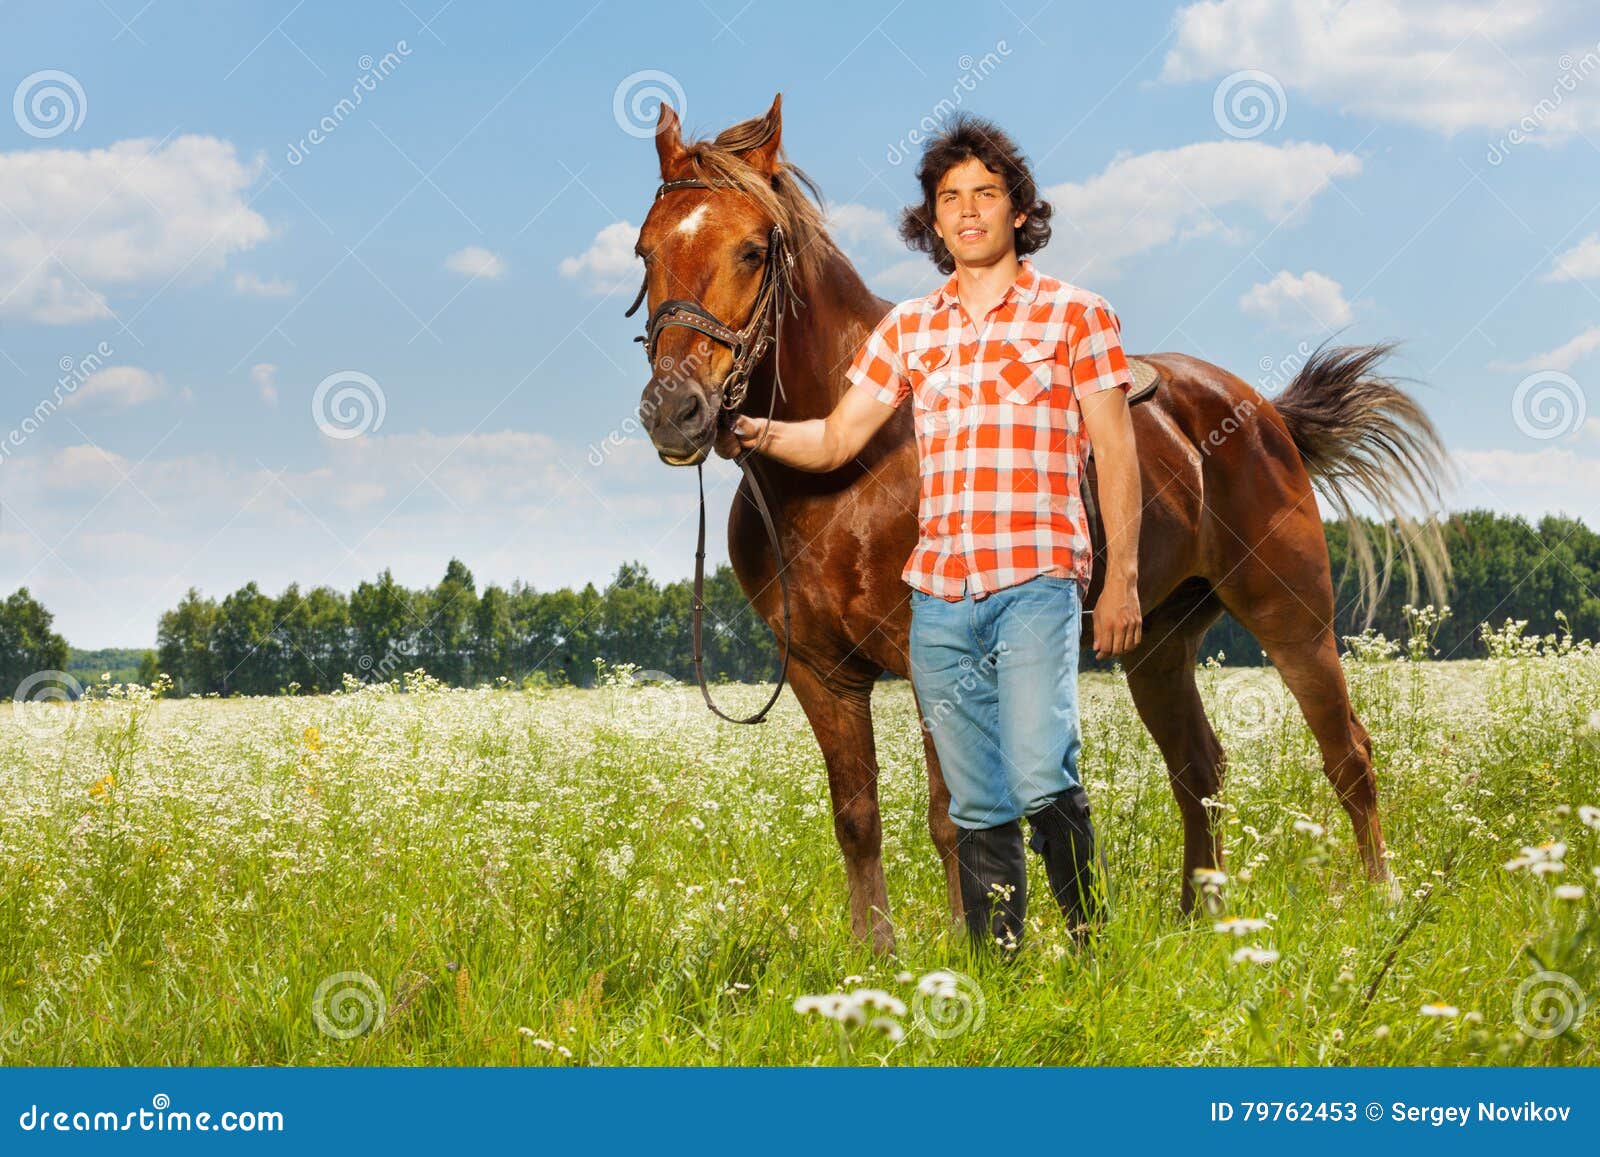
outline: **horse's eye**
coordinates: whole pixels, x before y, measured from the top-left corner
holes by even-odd
[[[755,248],[750,248],[743,251],[740,258],[743,264],[753,267],[761,265],[765,258],[765,251]]]

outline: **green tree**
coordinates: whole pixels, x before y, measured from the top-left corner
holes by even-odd
[[[253,580],[224,599],[219,609],[214,637],[217,666],[217,680],[214,689],[224,695],[240,694],[253,695],[274,693],[288,681],[281,676],[279,661],[283,649],[276,629],[274,600],[260,591]]]
[[[514,630],[511,599],[505,589],[494,584],[484,588],[474,613],[471,660],[472,678],[475,683],[493,682],[497,677],[511,677],[514,649]]]
[[[63,637],[53,631],[53,615],[24,587],[11,594],[0,606],[0,687],[8,698],[14,695],[19,685],[30,676],[43,671],[64,671],[68,661],[68,647]]]
[[[214,640],[219,614],[216,601],[202,597],[196,588],[190,588],[177,608],[162,615],[158,625],[157,648],[159,667],[173,679],[175,690],[182,694],[203,694],[215,688],[220,673]]]
[[[469,673],[472,653],[474,619],[478,603],[473,575],[459,559],[451,558],[441,581],[422,601],[422,622],[418,631],[420,647],[418,662],[437,678],[456,686],[466,685]]]
[[[374,582],[361,582],[350,597],[350,619],[354,642],[353,674],[386,681],[417,665],[414,661],[417,651],[416,617],[411,609],[416,596],[394,581],[391,571],[386,568]]]

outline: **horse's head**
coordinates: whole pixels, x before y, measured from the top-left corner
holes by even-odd
[[[781,93],[764,116],[733,125],[711,141],[683,143],[677,114],[663,102],[656,133],[661,185],[643,223],[635,249],[646,267],[640,300],[647,300],[649,314],[645,342],[652,373],[638,410],[659,456],[670,465],[694,465],[704,460],[716,443],[723,415],[739,408],[751,375],[778,337],[782,316],[791,303],[790,279],[818,237],[825,238],[819,211],[800,189],[815,187],[781,157]]]

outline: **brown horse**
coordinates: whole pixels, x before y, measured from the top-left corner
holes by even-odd
[[[1421,408],[1374,369],[1387,346],[1318,350],[1272,402],[1234,375],[1194,357],[1166,353],[1145,358],[1165,379],[1152,399],[1133,408],[1144,500],[1138,568],[1144,628],[1142,645],[1122,658],[1136,707],[1164,757],[1184,825],[1182,908],[1194,905],[1196,870],[1222,866],[1221,832],[1203,801],[1220,790],[1225,757],[1196,687],[1196,652],[1207,629],[1226,608],[1256,637],[1292,692],[1319,746],[1326,774],[1353,824],[1359,853],[1371,880],[1389,881],[1368,733],[1352,711],[1338,655],[1329,555],[1313,482],[1349,516],[1351,494],[1395,515],[1434,496],[1445,463],[1439,438]],[[830,473],[804,473],[758,455],[751,461],[776,516],[793,595],[791,679],[826,761],[837,838],[845,858],[853,933],[882,952],[893,948],[893,929],[880,854],[881,830],[870,697],[883,670],[908,678],[909,591],[899,574],[917,539],[919,468],[909,405],[894,415],[854,462]],[[805,308],[776,320],[784,339],[750,374],[743,412],[794,420],[827,416],[847,386],[843,371],[891,303],[873,294],[827,234],[815,187],[781,152],[781,95],[765,115],[730,127],[711,141],[683,142],[674,110],[662,105],[656,140],[663,184],[638,236],[649,304],[687,300],[731,331],[749,328],[775,238],[791,249],[793,289]],[[660,330],[640,411],[658,453],[669,465],[698,465],[715,447],[726,454],[724,383],[735,366],[734,351],[702,330],[678,325]],[[728,525],[731,565],[754,608],[777,631],[782,625],[776,566],[745,481],[734,501]],[[931,836],[945,866],[951,912],[962,915],[949,796],[925,727]],[[1402,543],[1413,584],[1419,568],[1438,592],[1448,565],[1436,526]],[[1377,568],[1361,526],[1350,519],[1369,615]],[[1096,524],[1097,568],[1085,605],[1092,606],[1101,582],[1104,531]]]

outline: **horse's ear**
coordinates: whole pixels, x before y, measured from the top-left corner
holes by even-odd
[[[776,172],[777,158],[781,144],[781,106],[782,96],[780,91],[775,98],[764,119],[768,132],[763,141],[740,154],[741,158],[762,174],[770,178]]]
[[[660,105],[658,124],[655,135],[660,165],[660,175],[663,180],[670,180],[686,152],[682,142],[679,118],[670,105],[664,101]]]

